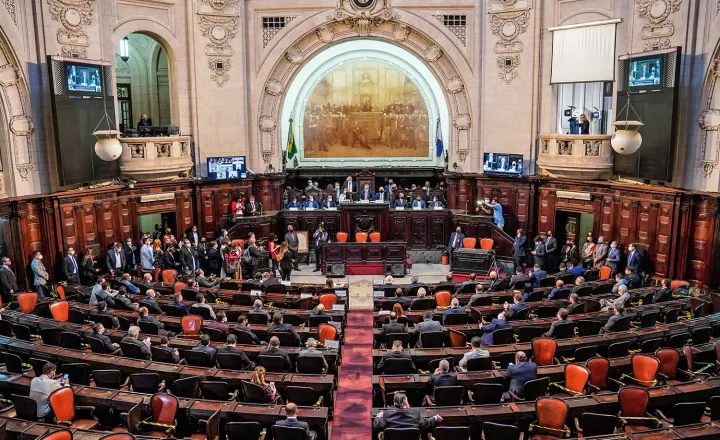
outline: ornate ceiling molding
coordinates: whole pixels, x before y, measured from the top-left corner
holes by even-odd
[[[675,29],[674,23],[669,20],[672,13],[679,11],[683,0],[636,0],[636,3],[639,17],[644,19],[648,22],[642,27],[641,36],[645,42],[643,47],[644,51],[662,49],[670,47],[670,37],[674,35]]]
[[[359,36],[364,37],[369,36],[372,28],[379,26],[387,22],[398,18],[398,14],[389,7],[389,0],[372,1],[360,0],[346,1],[348,0],[338,0],[338,5],[334,11],[328,16],[328,20],[336,22],[341,22],[357,30]]]
[[[524,49],[524,45],[519,39],[520,35],[526,32],[529,24],[531,4],[529,0],[521,2],[517,0],[495,0],[489,9],[490,27],[494,36],[500,37],[494,46],[494,51],[498,56],[496,61],[499,71],[498,76],[509,85],[518,75],[518,68],[520,64],[520,55]]]
[[[701,149],[700,154],[701,160],[700,165],[706,178],[710,177],[715,169],[720,163],[720,108],[713,108],[712,105],[716,91],[720,95],[720,89],[715,89],[720,79],[720,57],[714,59],[708,80],[709,82],[709,87],[704,111],[701,114],[698,122],[702,131]],[[713,138],[715,143],[713,156],[710,160],[706,156],[709,144],[713,142]]]
[[[94,0],[48,0],[49,11],[53,20],[60,22],[63,27],[57,31],[57,40],[61,47],[61,52],[63,56],[72,57],[87,58],[87,48],[89,45],[88,34],[84,31],[84,27],[92,24],[92,20],[94,5]]]
[[[239,25],[238,0],[197,0],[196,5],[198,20],[198,26],[201,34],[209,40],[205,47],[205,53],[208,58],[208,66],[212,72],[210,78],[221,88],[229,79],[229,73],[231,66],[231,58],[234,52],[230,42],[237,34]]]

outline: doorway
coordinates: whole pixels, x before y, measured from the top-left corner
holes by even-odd
[[[560,244],[564,244],[569,239],[574,239],[577,245],[582,246],[588,233],[593,230],[594,216],[591,214],[583,214],[575,212],[561,211],[559,209],[556,213],[555,230],[554,234]]]
[[[173,212],[168,212],[166,213],[162,213],[142,215],[139,218],[140,235],[146,232],[154,233],[155,225],[160,225],[163,232],[164,232],[166,228],[170,228],[177,237],[179,237],[179,231],[176,231],[176,214]]]

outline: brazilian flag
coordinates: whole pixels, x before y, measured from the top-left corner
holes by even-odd
[[[288,136],[287,151],[287,155],[289,161],[297,154],[297,149],[294,137],[293,126],[293,121],[294,120],[290,119],[290,124]]]

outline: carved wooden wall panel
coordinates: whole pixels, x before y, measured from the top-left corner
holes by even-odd
[[[713,207],[712,200],[704,199],[691,206],[691,225],[689,233],[689,241],[688,258],[689,262],[686,273],[687,279],[697,282],[702,282],[710,277],[710,273],[712,268],[713,252],[712,246],[716,232],[717,201]]]
[[[427,238],[427,217],[413,217],[411,225],[412,225],[411,235],[412,239],[412,247],[422,248],[426,248]]]
[[[430,229],[430,243],[433,247],[447,245],[446,236],[446,224],[449,223],[446,218],[432,218],[432,221]]]

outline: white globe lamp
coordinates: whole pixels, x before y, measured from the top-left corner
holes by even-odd
[[[95,153],[101,160],[110,162],[119,159],[122,153],[122,145],[116,136],[120,133],[116,130],[101,130],[93,133],[98,139],[94,147]]]
[[[617,154],[624,155],[632,155],[642,146],[642,136],[637,130],[637,128],[644,125],[641,121],[617,121],[612,124],[617,128],[611,139],[611,146]]]

